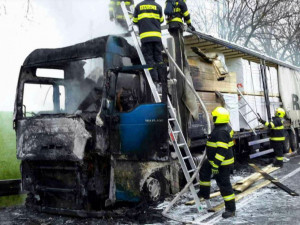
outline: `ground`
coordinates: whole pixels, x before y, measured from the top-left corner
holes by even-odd
[[[189,199],[190,195],[186,194],[172,209],[167,215],[176,220],[174,220],[161,216],[162,209],[168,204],[172,197],[168,199],[156,206],[151,206],[148,208],[142,204],[137,207],[129,208],[121,208],[101,219],[97,218],[84,219],[52,215],[41,213],[23,206],[11,207],[0,210],[0,225],[39,225],[86,224],[90,225],[103,224],[181,224],[189,222],[195,224],[218,224],[222,225],[239,224],[257,224],[261,225],[268,224],[297,224],[300,219],[300,204],[299,197],[293,197],[270,183],[268,186],[260,189],[237,202],[237,212],[236,217],[224,220],[221,216],[222,211],[215,213],[207,213],[205,209],[199,214],[193,206],[187,206],[183,204]],[[271,175],[277,178],[291,189],[300,193],[300,156],[296,156],[291,158],[289,162],[285,163],[283,168],[272,173]],[[232,183],[250,174],[250,170],[246,168],[240,168],[232,177]],[[222,198],[218,197],[212,200],[212,204],[216,205],[222,202]],[[216,189],[215,184],[212,189]],[[261,168],[263,166],[260,162]]]

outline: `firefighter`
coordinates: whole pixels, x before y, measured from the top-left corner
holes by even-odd
[[[225,108],[221,107],[217,107],[212,111],[213,121],[215,126],[206,144],[207,159],[204,161],[203,165],[200,170],[200,190],[198,194],[199,197],[203,197],[205,199],[209,199],[210,195],[211,177],[213,175],[220,189],[220,191],[225,203],[225,211],[222,215],[223,219],[224,218],[235,216],[235,195],[233,191],[232,186],[230,182],[230,174],[233,166],[234,160],[233,152],[232,148],[233,144],[233,131],[229,124],[230,117],[229,113]]]
[[[171,35],[173,36],[175,43],[175,45],[180,45],[181,50],[183,55],[184,49],[183,30],[184,30],[183,21],[187,24],[189,29],[193,31],[195,31],[195,29],[191,22],[190,14],[187,7],[186,2],[185,0],[168,0],[166,2],[166,7],[167,7],[168,1],[171,1],[174,6],[173,9],[171,8],[173,12],[172,13],[168,12],[166,12],[167,8],[165,9],[166,18],[168,26],[169,26],[168,30]]]
[[[195,29],[192,24],[190,14],[186,4],[186,0],[166,0],[165,14],[167,23],[169,27],[168,30],[170,34],[174,39],[174,44],[175,48],[174,50],[176,63],[184,73],[186,75],[187,79],[191,79],[190,72],[190,68],[185,50],[184,40],[183,36],[184,26],[184,22],[187,24],[190,30],[195,31]],[[180,100],[178,102],[178,109],[181,116],[182,122],[182,131],[185,137],[189,136],[188,135],[188,124],[190,120],[190,106],[187,105],[191,98],[187,97],[188,96],[189,88],[187,88],[184,78],[180,76],[177,72],[175,76],[178,82],[176,83],[177,95]]]
[[[125,29],[129,29],[128,28],[125,17],[124,16],[121,6],[121,2],[125,2],[126,7],[129,12],[132,5],[133,8],[134,4],[134,0],[110,0],[109,7],[109,13],[110,19],[111,21],[115,20],[116,23],[120,25]],[[131,16],[130,13],[129,16]]]
[[[165,13],[167,16],[166,21],[167,19],[167,23],[169,26],[169,31],[177,30],[181,30],[179,31],[183,32],[183,18],[184,20],[190,30],[195,31],[195,29],[191,23],[190,13],[189,12],[186,4],[186,0],[167,0],[166,2],[166,6],[168,2],[173,2],[175,3],[171,3],[175,5],[173,8],[172,13],[168,12],[167,13],[165,9]]]
[[[137,25],[139,29],[139,33],[142,45],[141,49],[147,64],[153,66],[149,69],[152,79],[156,84],[161,82],[162,88],[162,102],[167,102],[167,76],[166,67],[163,62],[162,50],[161,29],[161,25],[164,21],[164,19],[161,6],[154,1],[156,0],[144,0],[135,7],[133,18],[133,23]]]
[[[277,108],[275,111],[275,117],[273,117],[271,122],[267,122],[260,118],[258,119],[260,123],[264,124],[266,126],[271,129],[270,138],[270,142],[271,146],[274,150],[275,154],[275,159],[273,165],[278,167],[282,167],[283,165],[283,155],[284,151],[285,135],[283,123],[283,119],[285,115],[285,110],[281,108]]]

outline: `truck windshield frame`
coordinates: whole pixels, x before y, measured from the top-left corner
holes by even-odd
[[[18,87],[18,100],[17,107],[22,108],[19,118],[26,118],[47,115],[76,114],[79,112],[98,112],[100,108],[103,86],[103,58],[92,58],[89,59],[65,62],[66,63],[56,62],[56,65],[52,65],[48,67],[22,67]],[[52,73],[58,70],[58,73],[51,76],[37,76],[37,71],[42,71],[52,70]]]

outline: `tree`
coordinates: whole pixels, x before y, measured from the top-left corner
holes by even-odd
[[[283,60],[287,60],[295,64],[299,64],[299,61],[295,61],[298,56],[299,46],[299,32],[300,13],[299,6],[299,0],[223,0],[209,1],[205,5],[202,0],[190,3],[191,12],[196,26],[204,32],[213,33],[219,37],[252,49],[263,52],[270,56]]]
[[[21,0],[20,3],[23,2],[24,6],[23,5],[24,11],[24,15],[26,19],[30,19],[30,15],[32,10],[31,0]],[[8,4],[7,0],[0,0],[0,16],[3,16],[8,14],[9,12],[9,10],[7,6]]]

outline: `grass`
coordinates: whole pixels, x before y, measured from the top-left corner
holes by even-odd
[[[20,161],[17,160],[16,155],[16,137],[15,132],[13,129],[13,112],[0,112],[0,180],[11,179],[18,179],[21,177],[20,172]],[[5,207],[23,203],[25,198],[23,194],[18,196],[14,196],[0,197],[0,207]]]
[[[0,208],[9,207],[19,205],[23,205],[26,199],[26,194],[21,194],[23,195],[16,195],[0,197]]]
[[[20,178],[20,171],[19,167],[20,163],[16,158],[16,137],[15,132],[13,129],[13,113],[11,112],[0,112],[0,180],[7,179],[16,179]]]

